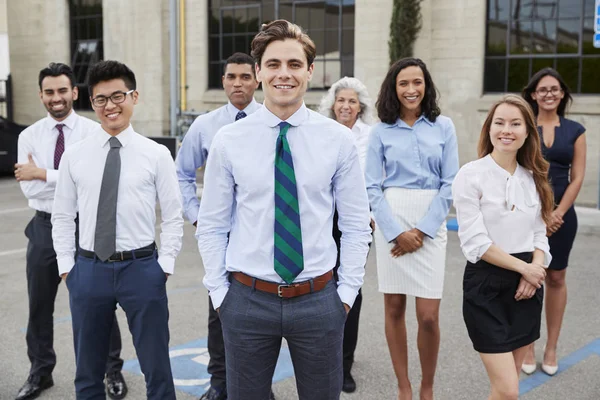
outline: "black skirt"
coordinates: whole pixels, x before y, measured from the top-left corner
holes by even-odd
[[[475,350],[481,353],[503,353],[510,352],[533,342],[540,337],[541,316],[543,299],[543,287],[537,290],[535,295],[531,299],[516,301],[514,297],[521,278],[521,274],[488,263],[481,260],[474,264],[468,262],[465,269],[463,284],[463,316],[471,340]],[[527,263],[532,261],[533,252],[511,254]]]

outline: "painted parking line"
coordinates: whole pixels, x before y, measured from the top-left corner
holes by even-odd
[[[28,207],[22,207],[20,208],[14,208],[10,209],[0,210],[0,215],[7,214],[23,212],[28,211],[34,211],[30,208]]]
[[[210,375],[207,370],[209,356],[207,348],[207,338],[203,338],[171,348],[170,353],[172,371],[175,385],[177,389],[198,397],[204,394],[210,388]],[[293,368],[289,351],[287,347],[282,346],[272,382],[276,382],[293,376]],[[138,360],[135,359],[124,362],[123,370],[140,375],[142,375]]]
[[[559,361],[559,368],[555,377],[566,371],[575,365],[591,356],[600,356],[600,337],[585,346],[568,355],[560,360]],[[520,395],[523,395],[548,382],[552,377],[540,371],[538,371],[525,379],[521,380],[519,385],[520,389]]]
[[[456,218],[451,218],[447,220],[447,229],[450,231],[458,231],[458,223]]]
[[[0,252],[0,257],[5,256],[16,254],[25,253],[27,249],[28,248],[20,248],[22,249],[17,249],[5,251]]]

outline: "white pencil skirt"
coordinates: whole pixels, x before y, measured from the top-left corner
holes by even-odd
[[[379,229],[375,230],[375,239],[379,292],[393,294],[404,294],[422,298],[441,299],[443,290],[446,254],[447,236],[446,224],[444,223],[439,227],[434,240],[425,235],[423,246],[415,252],[406,254],[397,258],[391,256],[392,244],[388,243]],[[426,215],[432,201],[437,194],[439,190],[431,190],[396,188],[389,188],[384,191],[384,196],[388,203],[396,220],[405,231],[416,227],[417,223]]]

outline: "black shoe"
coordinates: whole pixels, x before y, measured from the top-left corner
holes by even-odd
[[[210,388],[206,393],[205,393],[201,396],[199,400],[226,400],[227,396],[226,387],[219,388],[211,387]]]
[[[19,391],[15,400],[24,400],[35,399],[40,395],[42,391],[51,387],[54,385],[53,379],[51,375],[45,377],[30,375],[25,383]]]
[[[116,372],[111,372],[106,375],[106,391],[110,399],[117,400],[125,398],[128,392],[128,388],[123,376],[120,371],[114,371]]]
[[[344,372],[343,382],[342,391],[346,393],[351,393],[355,392],[356,388],[356,383],[352,376],[350,372],[348,371],[349,372]]]
[[[269,395],[269,400],[275,400],[275,396],[271,388],[270,397]]]

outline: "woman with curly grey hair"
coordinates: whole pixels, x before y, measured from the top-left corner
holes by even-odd
[[[333,84],[322,100],[319,109],[320,113],[333,119],[352,130],[356,142],[360,164],[364,172],[370,125],[373,121],[372,114],[373,105],[365,86],[357,78],[345,77]],[[351,374],[351,368],[353,363],[355,350],[357,345],[359,318],[362,301],[362,294],[360,289],[356,300],[347,317],[344,334],[343,347],[343,383],[342,390],[348,393],[355,392],[356,384]],[[337,225],[337,211],[334,216],[333,231],[333,236],[338,248],[338,255],[335,273],[340,264],[340,247],[341,233]],[[372,228],[375,226],[372,221]]]

